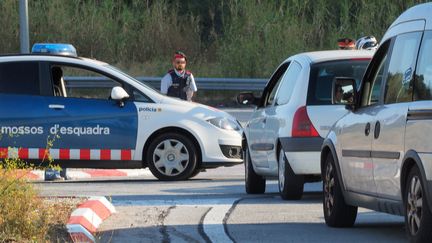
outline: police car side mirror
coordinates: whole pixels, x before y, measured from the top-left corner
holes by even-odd
[[[354,110],[357,99],[357,90],[356,83],[355,79],[351,78],[343,77],[338,77],[334,79],[332,87],[332,104],[341,105],[345,105],[347,109],[352,110]]]
[[[243,92],[239,94],[238,94],[236,98],[237,103],[241,105],[258,105],[256,104],[259,99],[255,97],[253,93],[251,92]]]
[[[113,87],[111,93],[111,99],[115,100],[119,102],[120,107],[123,107],[124,105],[124,101],[129,98],[129,96],[127,92],[121,87],[119,86],[115,86],[117,87]]]

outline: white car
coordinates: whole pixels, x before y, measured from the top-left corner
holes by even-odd
[[[112,66],[102,62],[76,56],[74,49],[71,45],[36,44],[33,50],[39,54],[0,56],[0,134],[0,158],[17,157],[37,164],[50,157],[64,168],[136,168],[149,167],[152,173],[161,180],[180,180],[190,178],[205,168],[234,165],[243,162],[241,148],[242,130],[236,119],[224,112],[204,105],[184,101],[166,96],[140,82]],[[81,76],[91,77],[93,82],[85,84],[88,88],[79,87],[67,78]],[[47,144],[47,137],[52,143]]]
[[[250,93],[240,93],[237,101],[244,104],[254,103],[257,107],[244,129],[244,139],[245,181],[247,193],[265,193],[266,178],[278,178],[280,194],[283,199],[301,199],[303,192],[303,187],[305,182],[321,181],[320,170],[320,152],[323,139],[327,134],[334,122],[347,113],[343,105],[331,105],[331,93],[332,83],[335,77],[354,77],[360,81],[374,51],[340,50],[303,53],[287,58],[276,70],[268,82],[260,99],[256,98]]]
[[[406,229],[410,242],[432,242],[432,141],[432,65],[432,2],[410,8],[394,21],[386,33],[368,68],[360,85],[350,78],[337,79],[334,86],[341,86],[344,91],[354,91],[353,100],[343,100],[349,112],[334,124],[323,144],[321,155],[321,163],[324,197],[323,206],[326,225],[333,227],[351,227],[355,223],[358,206],[387,213],[405,216]]]

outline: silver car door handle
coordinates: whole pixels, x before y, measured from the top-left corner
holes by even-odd
[[[47,106],[51,109],[63,109],[66,107],[64,105],[54,104],[49,104],[49,106]]]

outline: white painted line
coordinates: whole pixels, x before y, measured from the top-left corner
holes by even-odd
[[[231,240],[226,233],[224,228],[223,221],[226,214],[228,212],[235,200],[233,200],[230,204],[220,205],[216,205],[212,207],[212,208],[207,214],[204,219],[203,223],[203,227],[204,231],[209,238],[212,242],[232,242]]]
[[[88,201],[93,200],[97,200],[101,202],[111,213],[111,214],[116,213],[116,211],[113,205],[108,201],[106,197],[102,196],[93,196],[89,198]]]
[[[82,171],[73,170],[67,169],[66,173],[67,177],[67,178],[76,179],[84,179],[91,178],[91,175]]]
[[[111,149],[111,160],[121,160],[121,150],[113,149]]]
[[[113,198],[111,203],[115,206],[199,206],[212,207],[216,205],[221,205],[228,204],[232,205],[232,201],[233,202],[239,198],[232,198],[210,199],[180,199],[160,200],[156,199],[156,200],[149,199],[143,200],[129,200],[125,199],[125,200],[117,198]]]
[[[52,159],[58,159],[61,157],[59,156],[60,150],[58,149],[54,149],[50,148],[49,151],[49,153]]]
[[[117,199],[113,198],[112,204],[116,206],[123,206],[127,205],[138,206],[198,206],[207,207],[211,208],[204,218],[203,223],[203,227],[204,231],[209,238],[213,242],[232,242],[231,240],[225,232],[223,221],[226,215],[234,203],[238,198],[207,199],[187,199],[157,200],[127,200]]]
[[[101,150],[99,149],[91,149],[90,152],[90,156],[91,160],[100,160],[100,156]]]
[[[143,169],[118,169],[118,170],[127,174],[127,176],[134,177],[143,176],[147,176],[152,175],[151,171],[147,168]]]
[[[73,242],[88,242],[88,241],[92,242],[96,242],[96,241],[92,234],[87,231],[84,227],[79,224],[68,224],[66,225],[68,232],[73,240]]]
[[[71,217],[74,216],[80,217],[79,216],[83,217],[89,222],[97,229],[102,222],[102,220],[92,209],[88,208],[77,208],[72,212]]]

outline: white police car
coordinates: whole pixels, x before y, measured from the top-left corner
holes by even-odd
[[[63,44],[36,44],[33,48],[33,54],[0,56],[0,134],[0,158],[18,157],[31,162],[39,162],[50,157],[57,163],[67,168],[140,168],[148,166],[153,174],[161,180],[180,180],[192,177],[205,168],[234,165],[242,162],[241,153],[241,128],[235,118],[224,112],[207,106],[168,97],[149,87],[106,63],[77,56],[74,46]],[[79,85],[68,77],[81,76],[91,77],[92,81]]]

